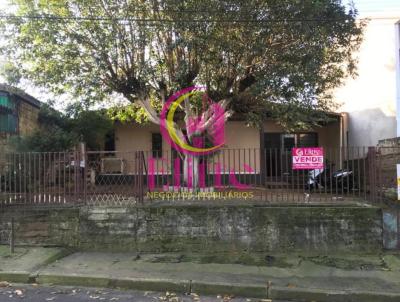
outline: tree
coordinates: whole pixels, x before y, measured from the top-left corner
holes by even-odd
[[[85,110],[71,106],[65,115],[47,105],[43,105],[40,110],[38,117],[39,127],[31,134],[21,137],[15,137],[11,142],[15,150],[19,152],[60,152],[73,149],[80,142],[85,142],[88,150],[97,150],[102,147],[100,144],[104,142],[104,138],[112,129],[112,121],[108,118],[106,113],[101,111]]]
[[[106,100],[113,92],[121,95],[135,106],[130,112],[153,123],[160,124],[159,109],[168,97],[178,90],[196,84],[206,86],[209,96],[227,110],[223,118],[227,118],[234,112],[240,112],[246,115],[250,123],[259,124],[268,115],[279,117],[278,121],[288,130],[313,126],[327,118],[324,112],[330,111],[334,106],[331,95],[334,88],[341,84],[344,78],[355,73],[355,61],[351,53],[358,48],[361,38],[362,26],[355,21],[356,12],[353,8],[347,12],[339,0],[298,1],[290,0],[147,0],[68,0],[48,1],[16,0],[18,11],[15,17],[6,19],[3,23],[3,30],[9,43],[3,51],[19,70],[22,76],[57,93],[72,92],[76,98]],[[185,105],[181,108],[186,122],[198,112],[197,107],[185,100]],[[180,139],[191,144],[194,137],[185,136],[180,126],[176,123],[175,127]]]

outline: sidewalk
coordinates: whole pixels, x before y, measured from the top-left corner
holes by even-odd
[[[19,247],[15,248],[15,253],[11,255],[8,246],[0,245],[0,280],[25,283],[30,282],[31,275],[38,271],[41,268],[69,254],[65,249],[57,248],[49,248],[33,247],[29,248],[25,247]]]
[[[38,248],[28,249],[18,256],[8,257],[0,248],[0,280],[12,282],[32,282],[64,285],[106,287],[116,287],[143,290],[170,291],[181,293],[192,291],[196,293],[213,295],[224,294],[256,298],[267,298],[267,282],[271,284],[268,293],[269,298],[286,300],[295,299],[309,301],[375,301],[400,301],[400,256],[387,254],[366,256],[355,255],[323,256],[308,256],[288,255],[284,256],[258,255],[204,255],[172,254],[152,255],[97,253],[74,253],[62,258],[65,254],[65,250]],[[23,271],[25,279],[20,275]]]

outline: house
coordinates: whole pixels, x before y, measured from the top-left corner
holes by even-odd
[[[38,115],[41,104],[40,101],[19,89],[5,84],[0,84],[0,154],[4,154],[9,148],[9,139],[14,136],[22,135],[26,135],[32,132],[38,125]]]
[[[214,155],[213,162],[221,162],[221,172],[227,174],[233,169],[237,174],[260,174],[264,172],[266,176],[275,177],[291,171],[291,148],[296,147],[324,147],[328,158],[339,163],[341,155],[340,148],[346,145],[345,135],[347,131],[347,115],[343,113],[331,113],[331,121],[309,131],[290,133],[286,133],[282,127],[273,119],[264,122],[263,129],[248,127],[243,119],[233,117],[225,123],[225,137],[223,149]],[[134,151],[145,151],[146,160],[154,157],[156,173],[161,174],[171,170],[173,160],[176,156],[170,146],[160,133],[160,126],[150,123],[142,125],[134,123],[115,123],[115,147],[116,155],[123,163],[122,173],[133,174],[135,169]],[[253,171],[245,171],[244,164],[249,165]],[[216,167],[209,166],[206,170],[212,173]]]
[[[358,77],[347,79],[342,87],[338,88],[335,92],[335,98],[338,102],[343,104],[340,110],[348,113],[348,132],[345,136],[349,146],[376,146],[379,141],[400,136],[400,38],[400,12],[393,12],[389,13],[378,13],[361,15],[362,20],[368,19],[364,32],[363,41],[359,50],[355,55],[358,60]]]
[[[272,177],[288,173],[290,169],[290,155],[288,150],[295,146],[317,146],[324,147],[326,157],[340,166],[347,160],[367,157],[369,146],[377,146],[380,141],[391,138],[400,137],[400,12],[366,14],[360,15],[360,21],[368,19],[364,32],[363,41],[356,56],[358,60],[358,76],[346,79],[343,85],[334,91],[334,95],[337,102],[342,104],[339,111],[344,113],[333,113],[334,121],[326,124],[307,132],[287,133],[273,120],[265,121],[262,130],[247,127],[243,121],[237,120],[229,120],[225,126],[225,149],[234,149],[239,153],[248,150],[266,149],[271,148],[277,151],[270,151],[263,159],[257,152],[252,155],[239,154],[247,157],[246,161],[253,162],[255,173],[262,173],[263,168],[265,174]],[[148,156],[157,154],[156,149],[171,153],[171,147],[161,138],[159,126],[154,125],[120,124],[115,125],[115,150],[123,154],[135,150],[144,150],[152,152]],[[226,156],[237,171],[243,162],[238,155],[230,154]],[[171,160],[164,160],[159,158],[156,165],[157,173],[161,173],[171,164]],[[124,158],[126,173],[133,171],[130,159]],[[345,153],[337,150],[347,148]]]
[[[341,87],[335,90],[334,95],[337,102],[342,104],[339,111],[344,113],[334,113],[335,121],[304,133],[287,133],[273,120],[266,121],[262,131],[247,127],[243,121],[237,120],[231,120],[226,123],[226,149],[259,149],[272,148],[278,150],[279,158],[275,156],[273,152],[264,160],[256,155],[250,160],[256,162],[256,172],[260,173],[260,167],[265,166],[265,173],[270,176],[281,175],[289,171],[290,163],[285,157],[290,157],[285,150],[289,150],[295,146],[320,146],[326,149],[347,147],[358,148],[352,155],[336,152],[335,156],[327,154],[334,161],[341,165],[346,158],[358,158],[365,157],[368,153],[366,148],[370,146],[377,146],[380,141],[391,138],[400,137],[400,12],[366,14],[360,15],[360,21],[368,19],[364,32],[364,37],[359,51],[355,55],[358,60],[358,75],[353,78],[348,78]],[[154,150],[159,149],[170,152],[170,148],[162,139],[157,125],[151,125],[117,124],[115,130],[115,150],[125,152],[132,150]],[[235,164],[239,164],[239,159],[234,159]]]

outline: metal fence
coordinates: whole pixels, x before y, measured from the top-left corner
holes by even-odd
[[[76,202],[79,198],[83,182],[81,181],[82,173],[80,166],[81,160],[79,152],[62,152],[53,153],[15,153],[7,154],[2,158],[0,178],[0,197],[3,204],[9,204],[32,203],[36,204],[55,203],[65,203]]]
[[[224,201],[255,201],[265,203],[306,203],[385,202],[394,199],[397,186],[396,165],[400,158],[400,148],[352,147],[348,148],[324,148],[324,170],[292,170],[292,150],[278,149],[222,149],[213,154],[194,157],[184,157],[173,151],[87,152],[19,153],[6,154],[0,157],[0,202],[1,206],[24,204],[46,205],[83,203],[87,204],[128,205],[156,201],[181,201],[200,202],[205,200],[213,202]]]
[[[104,170],[103,161],[110,157],[110,153],[96,152],[83,153],[75,151],[73,152],[19,153],[6,154],[0,161],[0,204],[5,205],[34,204],[40,205],[53,204],[72,204],[83,203],[87,204],[104,203],[134,203],[143,199],[143,182],[139,181],[143,178],[134,178],[129,174],[108,171]],[[140,152],[125,152],[124,156],[125,160],[133,160],[138,174],[143,174],[141,169],[144,165],[141,159]]]

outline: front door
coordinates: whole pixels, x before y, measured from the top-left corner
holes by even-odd
[[[265,169],[267,177],[274,177],[281,176],[285,174],[287,175],[291,173],[292,160],[291,151],[293,147],[318,147],[318,137],[317,133],[312,132],[308,133],[298,133],[294,134],[282,133],[264,133],[264,146],[266,158],[265,159],[266,168]]]
[[[281,133],[264,133],[264,139],[265,145],[264,143],[265,153],[265,163],[266,167],[265,169],[267,177],[277,176],[280,172],[281,169],[280,160],[279,161],[282,146],[281,141]]]

